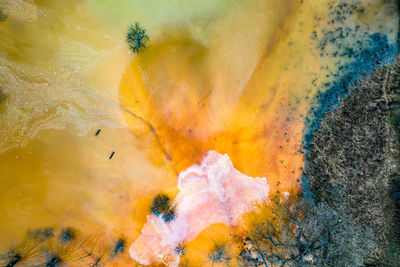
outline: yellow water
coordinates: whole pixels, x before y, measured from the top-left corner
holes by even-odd
[[[41,0],[0,0],[0,8],[6,19],[0,22],[0,89],[4,96],[0,103],[0,250],[20,241],[27,229],[49,226],[59,227],[72,225],[91,234],[100,234],[111,240],[123,233],[131,243],[140,233],[153,195],[161,191],[176,194],[177,173],[200,160],[206,151],[212,149],[228,154],[238,170],[249,176],[265,176],[274,191],[277,181],[284,188],[297,187],[304,156],[299,152],[304,120],[317,88],[309,86],[317,73],[319,85],[332,80],[321,66],[335,67],[333,58],[320,57],[316,45],[309,36],[327,26],[328,1],[266,0],[241,1],[237,0],[161,0],[135,1],[77,0],[63,1]],[[387,33],[390,40],[394,41],[397,27],[396,12],[388,7],[389,1],[363,1],[367,11],[354,19],[367,31]],[[137,21],[146,29],[150,37],[149,47],[137,56],[129,52],[124,40],[127,26]],[[211,239],[215,230],[209,229],[188,247],[198,248]],[[121,265],[130,263],[126,253]],[[193,258],[202,258],[193,248]],[[114,150],[113,159],[108,158]]]

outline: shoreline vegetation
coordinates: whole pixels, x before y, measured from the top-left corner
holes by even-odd
[[[348,214],[352,215],[359,226],[370,233],[369,239],[375,241],[375,247],[364,259],[364,265],[395,266],[400,260],[400,241],[398,237],[400,232],[399,211],[400,170],[399,165],[399,141],[400,77],[399,56],[393,64],[378,68],[370,75],[357,82],[355,90],[342,101],[337,110],[326,113],[319,128],[314,134],[310,149],[306,156],[308,164],[304,173],[306,183],[316,203],[324,203],[334,206],[343,205]]]
[[[244,215],[242,228],[222,242],[218,241],[207,254],[208,259],[207,264],[218,266],[396,266],[400,261],[400,82],[400,56],[394,63],[377,68],[372,74],[364,77],[355,83],[353,92],[344,97],[336,109],[324,113],[306,151],[307,164],[304,171],[303,190],[299,192],[280,190],[270,198],[270,202],[260,204],[257,210]],[[82,230],[71,227],[59,228],[49,227],[28,231],[23,241],[10,247],[8,251],[0,252],[0,266],[10,267],[17,266],[100,266],[111,264],[118,257],[127,252],[126,246],[132,242],[122,235],[115,238],[110,242],[102,238],[89,236]],[[161,216],[167,224],[175,218],[175,209],[169,196],[161,193],[155,197],[149,211],[156,216]],[[126,40],[133,53],[138,53],[145,48],[149,39],[145,30],[137,23],[129,27]],[[174,251],[182,256],[180,266],[198,266],[186,257],[186,247],[183,243]],[[0,104],[7,96],[0,91]],[[5,19],[0,12],[0,20]],[[109,159],[115,155],[113,151]],[[95,135],[100,134],[100,128]]]
[[[313,134],[313,140],[306,155],[307,165],[304,172],[303,192],[280,192],[270,197],[271,202],[261,204],[256,211],[248,214],[243,219],[245,227],[238,233],[232,235],[230,239],[215,244],[208,254],[208,264],[219,266],[397,266],[400,261],[400,153],[400,56],[393,63],[383,66],[358,81],[355,85],[355,90],[344,98],[337,108],[324,114],[319,127]],[[198,266],[184,257],[181,259],[182,266]]]
[[[86,234],[78,229],[71,227],[67,227],[57,230],[52,227],[48,227],[31,230],[27,232],[22,242],[15,244],[7,251],[0,255],[0,266],[4,267],[23,266],[44,266],[48,267],[65,266],[103,266],[114,261],[116,258],[124,253],[127,243],[126,239],[122,236],[114,240],[114,242],[108,242],[100,236],[93,237]]]

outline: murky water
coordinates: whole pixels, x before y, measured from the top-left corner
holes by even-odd
[[[398,26],[398,16],[394,1],[347,1],[349,6],[333,9],[340,1],[257,0],[253,1],[216,0],[137,1],[75,0],[71,1],[29,0],[0,0],[0,9],[5,17],[0,23],[0,194],[0,249],[5,249],[22,238],[26,230],[38,227],[73,225],[92,234],[100,233],[110,239],[123,233],[130,242],[137,237],[145,219],[152,196],[160,191],[176,194],[177,173],[200,160],[206,151],[213,149],[229,155],[238,171],[250,176],[266,176],[273,190],[278,182],[285,188],[298,187],[304,157],[300,150],[305,121],[316,95],[327,90],[350,71],[373,62],[362,62],[353,54],[366,50],[378,53],[384,59],[393,54]],[[125,43],[126,26],[137,21],[149,32],[149,47],[137,56],[130,53]],[[203,244],[206,237],[200,236],[193,244]],[[344,18],[335,13],[331,10],[342,10]],[[351,56],[344,54],[349,48],[354,50]]]

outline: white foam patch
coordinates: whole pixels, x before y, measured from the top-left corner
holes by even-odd
[[[180,255],[174,251],[181,243],[191,241],[204,229],[216,223],[223,223],[227,225],[236,225],[242,214],[255,208],[255,203],[265,200],[268,196],[269,186],[265,178],[254,178],[246,176],[235,169],[228,155],[222,155],[215,151],[209,151],[200,165],[193,165],[180,173],[178,183],[179,192],[175,200],[176,210],[176,218],[168,223],[164,222],[161,217],[150,215],[146,217],[148,221],[143,227],[141,236],[130,247],[130,254],[133,259],[144,265],[148,265],[154,262],[161,262],[169,266],[179,266]]]

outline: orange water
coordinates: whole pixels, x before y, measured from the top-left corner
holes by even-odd
[[[177,173],[199,161],[207,150],[213,149],[230,156],[235,167],[246,175],[266,177],[273,191],[279,181],[281,188],[298,187],[304,155],[299,152],[304,120],[317,89],[310,85],[316,74],[320,77],[317,85],[331,80],[320,66],[329,65],[334,69],[334,58],[319,57],[316,45],[309,37],[327,25],[328,1],[261,0],[247,1],[230,0],[200,1],[137,1],[75,0],[71,1],[29,0],[0,0],[0,8],[7,18],[0,22],[0,88],[5,96],[0,105],[0,244],[2,250],[19,241],[28,229],[47,226],[61,227],[71,225],[95,235],[101,234],[109,241],[123,234],[131,241],[136,238],[145,222],[152,196],[160,191],[176,194]],[[396,25],[394,12],[385,8],[387,1],[362,1],[369,9],[355,19],[363,28],[386,33],[394,40]],[[139,21],[148,31],[150,38],[149,47],[137,56],[129,53],[124,40],[127,24]],[[207,230],[191,244],[193,257],[200,262],[215,233],[226,231],[222,225]],[[129,263],[128,255],[118,264]],[[382,28],[373,28],[378,20]],[[113,159],[108,158],[114,150]]]

